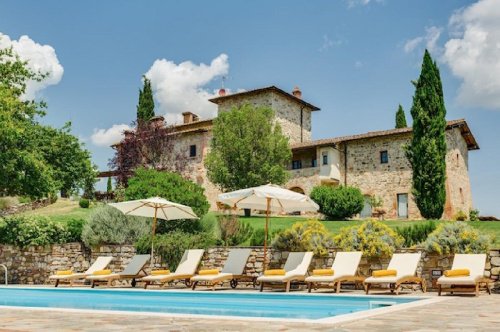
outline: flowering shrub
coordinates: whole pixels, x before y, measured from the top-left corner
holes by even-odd
[[[371,257],[390,257],[396,249],[401,247],[404,241],[403,237],[398,234],[388,226],[381,222],[372,220],[369,220],[358,226],[346,227],[341,229],[338,235],[334,237],[334,242],[336,246],[345,251],[362,251],[364,256]]]
[[[424,244],[425,249],[429,252],[440,254],[463,253],[486,253],[491,243],[491,239],[489,236],[482,234],[476,229],[472,227],[465,222],[461,221],[456,221],[458,222],[444,223],[440,224],[435,231],[430,234]]]
[[[308,220],[310,221],[296,223],[289,229],[287,229],[277,234],[273,243],[273,247],[278,250],[289,251],[313,251],[316,256],[326,256],[328,253],[328,248],[333,247],[333,241],[332,237],[324,225],[317,220]]]

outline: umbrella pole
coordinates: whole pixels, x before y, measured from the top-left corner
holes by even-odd
[[[268,225],[270,209],[270,204],[271,198],[267,198],[266,220],[265,224],[265,228],[264,247],[264,262],[263,266],[264,270],[266,270],[267,264],[267,247],[268,229]]]
[[[154,265],[154,241],[155,231],[157,219],[157,207],[155,207],[154,217],[153,221],[152,230],[152,238],[151,251],[151,255],[150,260],[151,268],[153,271]]]

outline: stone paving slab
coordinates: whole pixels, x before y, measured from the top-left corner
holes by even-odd
[[[132,313],[106,315],[99,313],[87,313],[10,309],[0,308],[0,332],[13,331],[124,331],[249,331],[351,331],[382,331],[386,332],[399,331],[431,332],[438,331],[478,331],[495,332],[500,331],[500,294],[474,296],[447,296],[449,300],[429,305],[353,321],[333,325],[313,324],[290,322],[251,321],[210,319],[204,320],[193,318],[157,317],[139,316]]]

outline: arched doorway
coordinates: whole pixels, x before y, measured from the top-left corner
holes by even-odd
[[[305,194],[304,190],[302,188],[298,187],[293,187],[288,190],[290,190],[301,194]]]

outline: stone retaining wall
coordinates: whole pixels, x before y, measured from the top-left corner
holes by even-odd
[[[59,270],[71,269],[76,272],[84,272],[98,256],[111,256],[115,257],[109,266],[112,271],[122,271],[135,253],[134,247],[130,245],[105,245],[90,250],[80,243],[70,243],[59,245],[30,247],[22,249],[9,245],[0,245],[0,264],[6,264],[9,270],[9,283],[16,284],[48,284],[48,276]],[[423,252],[423,256],[416,273],[425,278],[429,288],[433,288],[433,281],[437,280],[437,275],[433,277],[433,271],[440,272],[451,268],[453,260],[453,255],[433,255]],[[201,264],[201,268],[215,268],[223,266],[230,248],[217,247],[208,249],[203,257]],[[494,281],[495,289],[500,290],[500,249],[492,249],[489,253],[485,271],[485,275]],[[251,276],[259,276],[263,270],[263,247],[248,247],[253,250],[245,268],[244,274]],[[390,258],[370,259],[362,257],[359,268],[359,274],[363,276],[369,276],[373,270],[387,268]],[[281,252],[270,249],[269,254],[270,259],[269,268],[275,268],[283,267],[289,252]],[[313,259],[310,269],[330,267],[334,260],[336,249],[330,249],[327,257]],[[403,249],[397,252],[415,252],[419,249]],[[4,282],[3,272],[0,276],[0,283]]]

